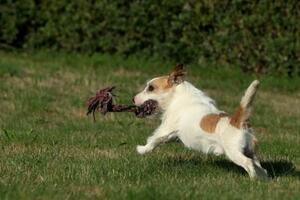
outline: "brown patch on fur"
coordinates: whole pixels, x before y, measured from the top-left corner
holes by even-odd
[[[183,82],[186,74],[185,66],[184,68],[183,64],[179,64],[177,65],[176,65],[174,69],[170,72],[168,79],[168,84],[171,85],[175,85],[173,84],[177,85]]]
[[[184,77],[186,73],[184,66],[181,64],[177,65],[176,64],[175,68],[171,71],[169,75],[165,76],[161,76],[156,78],[150,83],[154,88],[155,89],[154,92],[156,91],[160,91],[167,90],[178,84],[182,83],[184,81]]]
[[[205,131],[209,133],[214,133],[217,125],[219,121],[222,117],[224,117],[229,116],[225,113],[222,113],[218,114],[209,114],[203,117],[200,122],[200,127]]]
[[[239,129],[241,128],[243,120],[244,112],[244,108],[240,106],[233,116],[231,117],[230,122],[231,125]]]
[[[249,119],[250,111],[240,106],[235,113],[230,119],[230,124],[234,127],[238,129],[245,128],[245,129],[250,128],[251,128],[251,126],[248,119]]]
[[[166,90],[172,88],[172,84],[171,86],[168,81],[168,76],[163,76],[159,77],[155,79],[150,83],[155,89],[156,90]]]

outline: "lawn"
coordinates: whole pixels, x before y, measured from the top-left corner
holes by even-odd
[[[244,74],[227,66],[212,69],[212,66],[188,65],[188,80],[206,92],[217,101],[220,108],[232,113],[237,105],[245,88],[254,78],[261,79],[261,86],[255,104],[252,121],[259,143],[259,150],[263,165],[272,177],[269,181],[250,180],[246,173],[223,157],[208,156],[186,149],[180,142],[161,146],[151,153],[144,156],[137,155],[135,148],[139,144],[144,144],[147,138],[159,123],[159,119],[137,119],[130,113],[108,114],[104,117],[98,114],[95,124],[91,117],[85,116],[86,110],[85,101],[99,89],[106,86],[115,85],[118,89],[117,103],[130,103],[132,96],[140,90],[146,81],[153,77],[167,72],[174,63],[152,59],[145,59],[137,57],[123,58],[119,56],[97,55],[81,55],[58,53],[44,53],[0,52],[0,199],[178,199],[300,199],[300,79],[268,76],[257,76],[249,74]]]

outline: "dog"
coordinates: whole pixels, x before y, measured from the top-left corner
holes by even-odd
[[[244,168],[251,178],[260,177],[264,178],[268,177],[267,171],[262,167],[255,152],[255,146],[257,141],[249,124],[249,119],[254,98],[259,85],[259,81],[255,80],[250,84],[241,100],[236,112],[231,116],[217,108],[214,100],[185,80],[186,72],[184,65],[178,65],[167,75],[154,78],[147,82],[145,89],[133,97],[134,104],[138,106],[150,99],[156,100],[162,113],[161,124],[147,140],[147,145],[137,145],[137,153],[142,154],[151,152],[159,145],[177,138],[188,148],[202,152],[206,154],[225,155],[234,163]]]

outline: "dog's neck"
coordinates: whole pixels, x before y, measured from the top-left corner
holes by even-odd
[[[195,107],[204,107],[214,112],[217,111],[216,104],[215,106],[215,101],[206,95],[205,93],[198,89],[190,83],[186,81],[185,81],[177,86],[176,87],[174,93],[169,103],[163,111],[162,121],[170,116],[174,117],[173,116],[175,113],[179,116],[181,112],[186,112],[186,108]]]

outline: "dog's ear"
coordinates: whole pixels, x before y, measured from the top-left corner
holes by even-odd
[[[185,78],[186,72],[185,68],[183,64],[177,64],[174,69],[170,72],[168,80],[168,84],[171,85],[177,85],[183,82]]]

